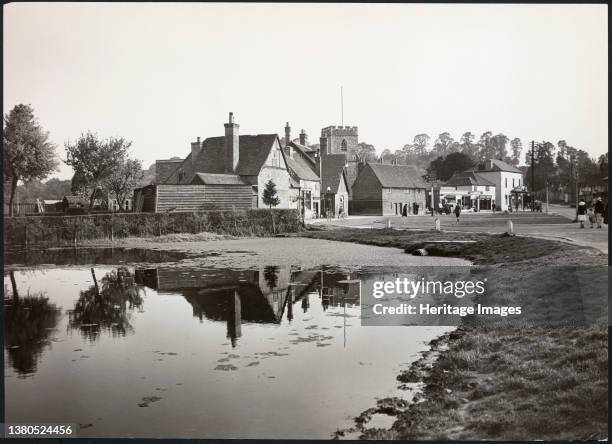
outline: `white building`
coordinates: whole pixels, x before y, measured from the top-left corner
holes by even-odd
[[[488,211],[492,210],[492,206],[496,204],[496,187],[495,183],[489,180],[476,171],[465,171],[463,172],[456,172],[445,184],[440,187],[440,198],[443,205],[449,205],[453,207],[459,202],[464,210],[481,211]]]
[[[470,171],[491,182],[495,185],[495,203],[498,210],[504,211],[508,210],[512,200],[512,195],[511,191],[514,189],[519,189],[524,187],[524,180],[522,172],[519,169],[500,160],[494,159],[490,159],[481,164],[470,170]]]

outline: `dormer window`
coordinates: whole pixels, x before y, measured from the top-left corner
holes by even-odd
[[[182,182],[185,178],[186,175],[184,171],[182,170],[181,169],[178,173],[178,178],[179,182]]]

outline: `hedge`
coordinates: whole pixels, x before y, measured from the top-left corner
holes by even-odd
[[[256,236],[260,237],[295,232],[302,230],[302,222],[297,210],[281,209],[255,209],[251,210],[162,213],[125,213],[65,216],[38,216],[4,217],[4,244],[24,246],[33,245],[71,245],[83,240],[96,240],[132,237],[150,237],[176,233],[192,233],[209,232],[239,236]]]

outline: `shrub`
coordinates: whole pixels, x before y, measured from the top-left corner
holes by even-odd
[[[301,219],[297,210],[281,209],[252,209],[254,210],[165,213],[126,213],[85,215],[5,217],[4,222],[5,245],[10,246],[37,245],[68,245],[85,240],[111,239],[111,232],[114,238],[159,236],[168,234],[209,232],[241,236],[267,236],[301,231],[302,227]]]

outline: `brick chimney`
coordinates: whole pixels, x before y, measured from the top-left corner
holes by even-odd
[[[201,148],[201,143],[199,135],[196,142],[191,142],[191,158],[192,164],[196,165],[195,164],[196,159],[200,152]]]
[[[306,146],[307,140],[307,136],[304,130],[302,129],[299,135],[300,145],[305,146]]]
[[[285,128],[285,146],[288,147],[291,142],[291,127],[290,127],[288,122],[287,121]]]
[[[328,143],[327,138],[323,137],[321,137],[320,140],[320,154],[322,157],[327,155],[328,153]]]
[[[224,124],[225,130],[225,138],[224,142],[225,156],[225,172],[231,174],[236,172],[239,160],[239,124],[234,123],[234,119],[233,112],[229,112],[229,122]]]

